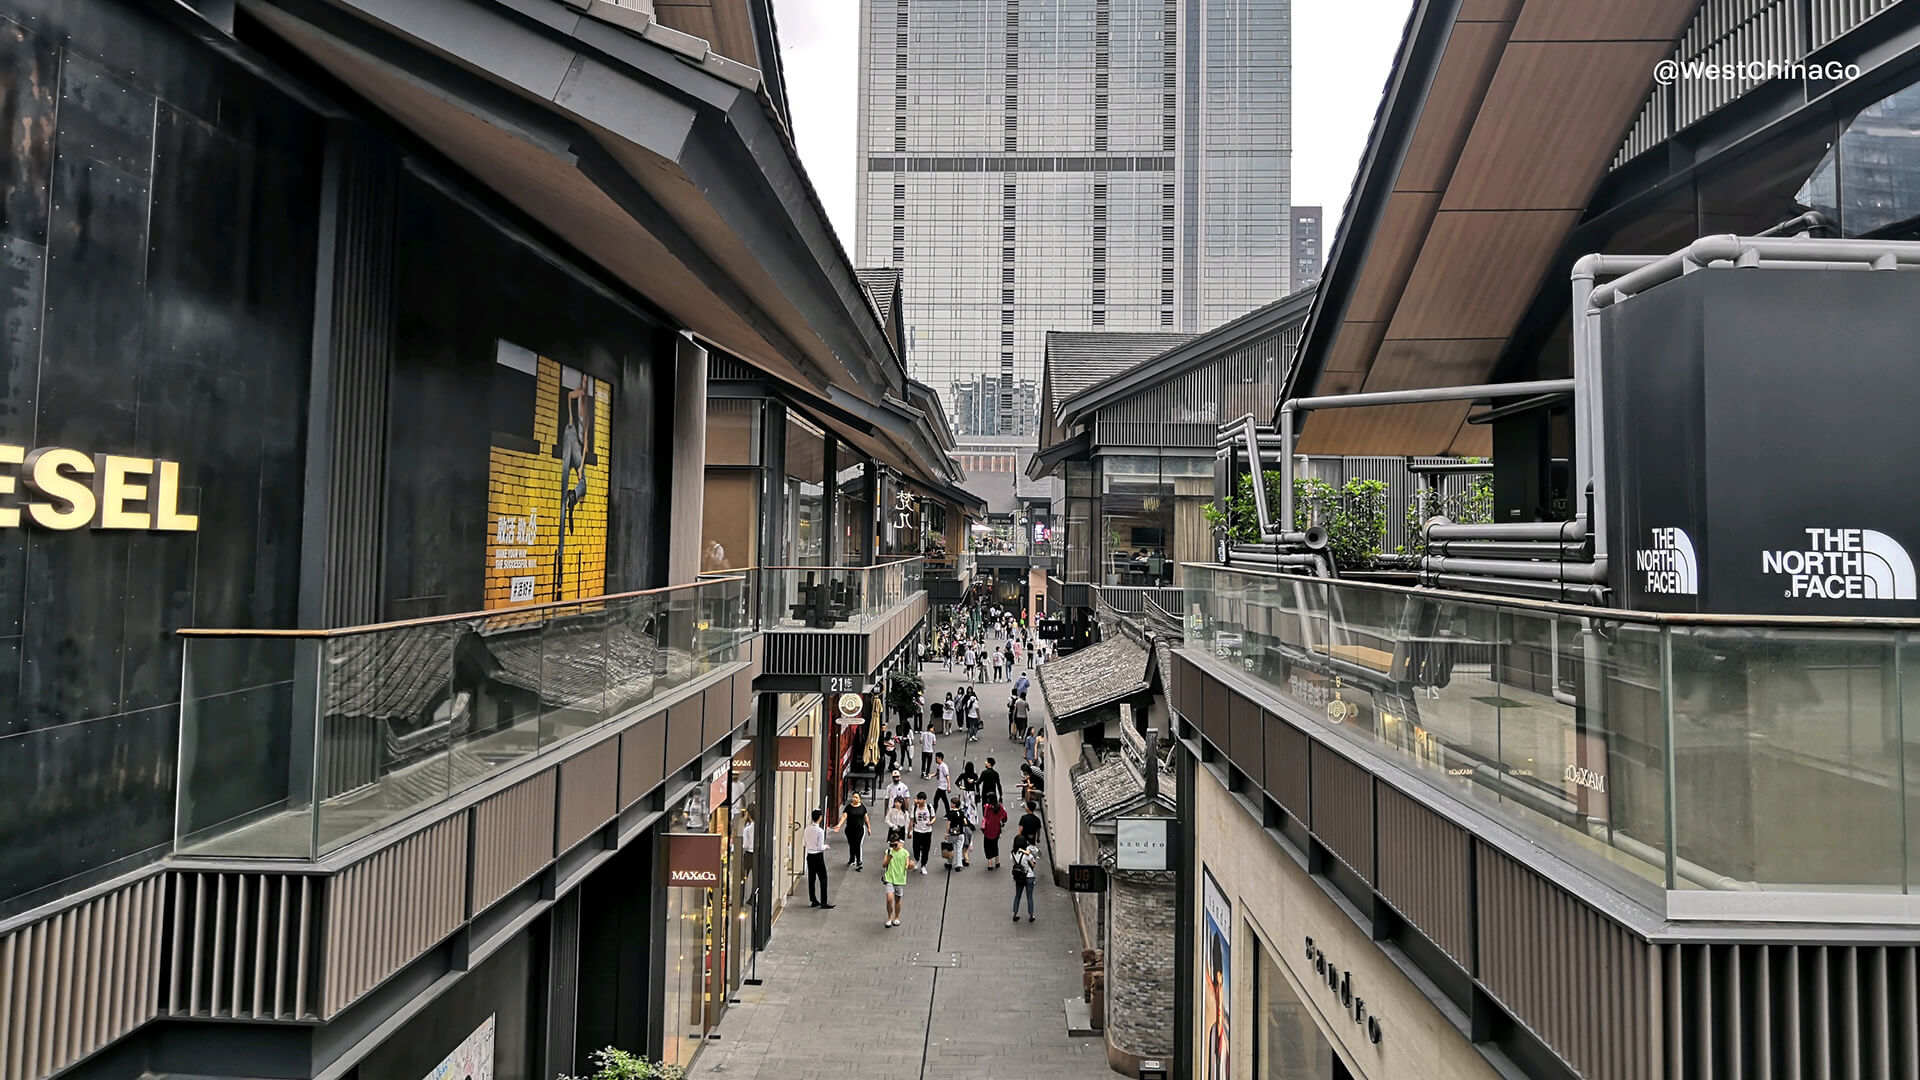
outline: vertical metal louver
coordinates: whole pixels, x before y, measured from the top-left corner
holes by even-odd
[[[0,936],[0,1080],[39,1080],[95,1052],[151,1019],[156,1014],[166,879],[157,874],[94,898]]]
[[[176,1017],[264,1020],[310,1020],[319,1016],[318,973],[323,910],[330,879],[325,876],[181,870],[172,874],[163,1012]]]

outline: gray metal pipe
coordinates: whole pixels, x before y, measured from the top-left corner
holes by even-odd
[[[1576,518],[1568,521],[1552,522],[1475,524],[1435,523],[1427,528],[1428,542],[1441,541],[1552,541],[1568,543],[1584,540],[1587,534],[1584,522]]]
[[[1586,545],[1582,542],[1534,541],[1431,541],[1428,546],[1428,555],[1451,557],[1505,559],[1537,559],[1578,562],[1590,561]]]
[[[1526,396],[1574,391],[1574,379],[1569,378],[1493,384],[1481,384],[1370,392],[1295,399],[1288,403],[1301,411],[1454,401],[1470,401],[1482,397]],[[1287,405],[1282,405],[1283,415]]]
[[[1422,560],[1422,570],[1437,574],[1481,575],[1595,584],[1605,583],[1607,570],[1605,562],[1539,562],[1430,556]]]
[[[1605,394],[1601,368],[1601,338],[1599,320],[1593,301],[1597,278],[1630,275],[1663,261],[1663,256],[1590,254],[1576,261],[1571,273],[1574,304],[1573,367],[1579,387],[1576,391],[1576,434],[1585,433],[1585,450],[1576,445],[1576,491],[1593,490],[1592,523],[1594,557],[1603,559],[1607,554],[1607,528],[1608,516],[1605,455]]]
[[[1433,583],[1437,588],[1565,602],[1599,604],[1605,601],[1605,589],[1599,586],[1573,583],[1443,574],[1434,577]]]
[[[1284,459],[1281,490],[1281,513],[1277,523],[1277,532],[1286,533],[1295,531],[1293,480],[1294,420],[1296,403],[1289,401],[1281,404],[1278,423],[1281,439],[1281,451]],[[1267,531],[1263,499],[1263,532]]]
[[[1686,248],[1625,274],[1609,284],[1596,287],[1592,299],[1593,307],[1601,309],[1680,275],[1723,261],[1739,266],[1765,266],[1773,262],[1803,266],[1824,262],[1864,264],[1889,271],[1903,266],[1920,267],[1920,242],[1908,241],[1832,239],[1801,237],[1740,237],[1728,233],[1699,238]]]

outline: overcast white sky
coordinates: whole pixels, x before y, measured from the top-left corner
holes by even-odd
[[[1410,6],[1410,0],[1293,0],[1293,203],[1324,206],[1327,248],[1349,190]],[[858,34],[860,0],[775,0],[795,134],[806,168],[849,252],[855,251],[855,128],[857,116]]]

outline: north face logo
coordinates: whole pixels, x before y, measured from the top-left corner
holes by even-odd
[[[1887,534],[1873,530],[1808,528],[1806,549],[1762,551],[1762,573],[1782,575],[1787,579],[1785,594],[1788,598],[1835,598],[1893,600],[1913,600],[1920,597],[1914,565],[1906,549]]]
[[[1648,594],[1697,595],[1699,591],[1699,572],[1698,561],[1691,538],[1682,528],[1651,528],[1651,546],[1635,550],[1635,570],[1643,574],[1643,590]]]

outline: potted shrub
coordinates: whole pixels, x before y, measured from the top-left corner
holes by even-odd
[[[636,1055],[610,1047],[592,1053],[591,1057],[598,1070],[589,1077],[562,1076],[558,1080],[684,1080],[685,1072],[680,1066],[654,1063]]]

